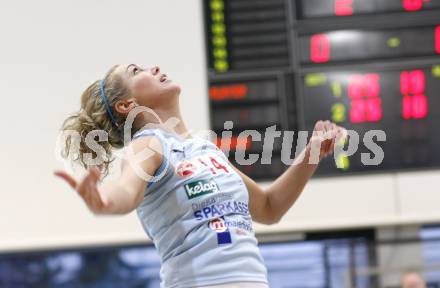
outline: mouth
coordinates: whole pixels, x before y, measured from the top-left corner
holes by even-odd
[[[167,81],[168,80],[168,76],[166,74],[162,74],[160,78],[160,82],[163,83]]]

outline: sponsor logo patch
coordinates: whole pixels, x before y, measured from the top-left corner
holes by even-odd
[[[235,201],[225,201],[227,202],[216,203],[212,205],[204,207],[200,210],[196,210],[193,215],[196,219],[200,221],[204,219],[209,219],[215,217],[220,217],[228,214],[232,214],[249,215],[249,210],[247,202]]]
[[[225,221],[221,218],[217,218],[215,219],[214,219],[209,222],[209,226],[211,230],[215,231],[218,233],[226,232],[227,228]]]
[[[213,179],[208,179],[210,180],[200,180],[189,183],[184,185],[185,190],[189,200],[203,195],[214,193],[219,191],[219,189],[217,185]]]
[[[188,161],[184,161],[180,163],[179,163],[176,168],[176,174],[180,176],[181,177],[187,177],[192,176],[195,172],[197,168],[195,165]]]
[[[217,233],[217,244],[219,245],[224,244],[228,244],[232,243],[231,233],[230,232],[228,228],[224,219],[225,218],[218,218],[211,220],[208,224],[209,228]]]

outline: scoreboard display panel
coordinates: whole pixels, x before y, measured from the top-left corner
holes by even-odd
[[[357,131],[362,138],[370,129],[386,131],[386,141],[379,144],[385,152],[383,162],[378,166],[368,166],[361,163],[359,155],[344,159],[344,154],[340,155],[336,162],[345,164],[333,171],[372,171],[379,169],[395,170],[404,168],[429,167],[436,163],[440,163],[440,154],[435,152],[440,143],[439,129],[437,126],[440,121],[440,65],[418,65],[390,67],[379,69],[341,70],[333,70],[329,72],[316,71],[302,75],[303,87],[303,113],[307,116],[304,124],[307,130],[312,129],[316,119],[329,119],[347,129]],[[334,167],[328,163],[321,168],[331,174]],[[360,141],[359,152],[369,152]]]
[[[248,70],[262,68],[289,67],[289,26],[287,21],[288,17],[286,10],[286,4],[284,0],[274,0],[234,1],[222,0],[216,1],[204,0],[205,4],[206,21],[209,56],[208,59],[209,67],[218,72],[225,72],[237,70]]]
[[[440,168],[440,153],[435,152],[440,143],[440,0],[209,0],[204,1],[211,125],[218,136],[217,143],[221,148],[222,140],[228,140],[231,144],[230,160],[239,168],[252,177],[259,179],[276,177],[289,166],[282,156],[283,131],[295,131],[290,155],[295,155],[300,131],[308,131],[310,135],[316,120],[330,120],[359,134],[359,147],[355,153],[339,153],[321,163],[316,175],[325,176],[435,168]],[[234,151],[241,150],[247,155],[255,153],[264,154],[263,141],[241,136],[240,132],[251,129],[263,133],[274,125],[282,134],[275,137],[271,165],[263,164],[261,159],[254,164],[241,165],[234,160]],[[387,137],[385,141],[373,137],[373,141],[383,152],[383,160],[376,165],[366,165],[362,160],[362,154],[372,155],[372,149],[362,141],[372,131],[383,131]],[[233,121],[232,135],[221,134],[227,121]],[[347,143],[339,143],[347,148],[352,140],[351,136]]]
[[[303,36],[299,38],[301,50],[301,63],[305,64],[310,63],[326,63],[359,60],[371,60],[428,56],[432,56],[440,55],[440,25],[436,26],[418,28],[381,30],[338,30],[329,32]],[[423,43],[421,46],[414,43]]]
[[[220,148],[223,143],[229,143],[230,153],[230,161],[246,173],[256,178],[264,178],[273,177],[280,174],[286,168],[281,161],[281,138],[274,139],[271,165],[261,164],[259,161],[251,165],[241,165],[236,161],[235,154],[238,150],[247,155],[256,153],[260,154],[263,150],[263,141],[252,141],[248,135],[239,135],[247,130],[254,130],[264,136],[267,127],[273,126],[278,130],[286,130],[292,125],[288,122],[297,119],[293,105],[287,101],[289,95],[293,94],[292,80],[293,74],[277,72],[261,72],[229,75],[219,75],[210,81],[209,95],[211,106],[211,127],[218,136],[217,144]],[[223,132],[229,121],[234,125],[229,129],[231,134],[222,138]]]
[[[436,0],[330,0],[299,0],[298,14],[300,19],[328,17],[354,16],[363,14],[386,13],[391,13],[395,12],[400,13],[410,13],[416,11],[422,11],[440,9],[440,2]]]

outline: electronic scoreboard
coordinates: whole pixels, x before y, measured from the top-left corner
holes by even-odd
[[[271,165],[261,164],[261,159],[252,165],[241,165],[235,161],[234,151],[241,150],[248,154],[263,153],[263,139],[256,140],[240,134],[244,130],[255,130],[264,134],[267,127],[274,126],[280,131],[311,131],[316,120],[330,120],[360,135],[359,151],[352,155],[338,154],[336,158],[326,159],[317,171],[318,175],[345,175],[357,173],[439,168],[440,164],[440,105],[440,0],[204,0],[211,123],[213,130],[221,137],[225,121],[232,121],[234,125],[230,139],[232,150],[229,158],[240,169],[256,179],[272,178],[279,175],[287,166],[281,159],[282,136],[275,139]],[[386,135],[386,141],[376,141],[384,152],[383,161],[378,165],[364,165],[361,160],[361,153],[372,153],[361,140],[369,130],[383,130]],[[293,142],[291,154],[295,154],[296,142]],[[219,137],[218,146],[224,140]]]

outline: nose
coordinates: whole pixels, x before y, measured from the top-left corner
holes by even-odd
[[[160,71],[160,67],[158,66],[154,66],[151,68],[151,72],[153,75],[157,75]]]

